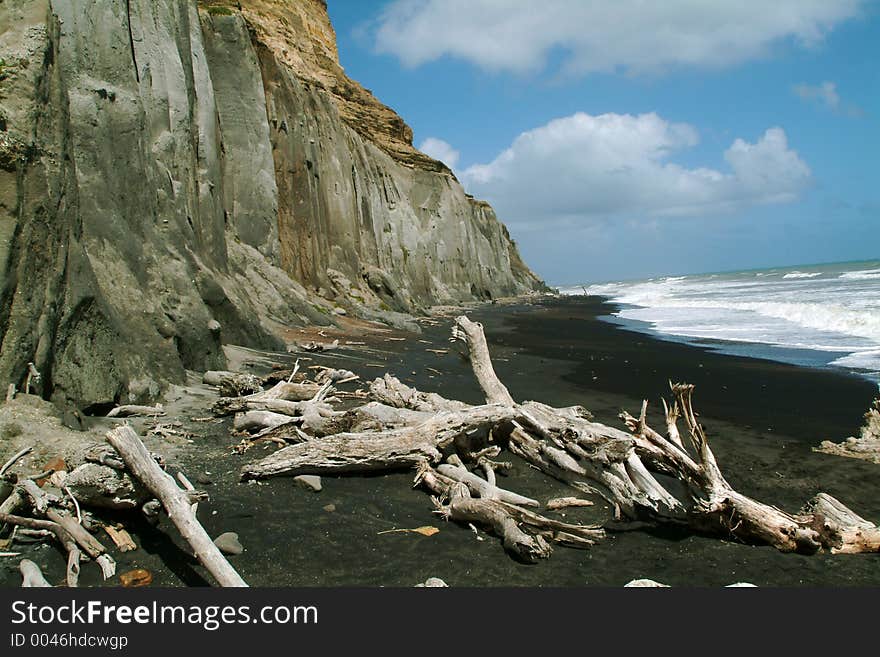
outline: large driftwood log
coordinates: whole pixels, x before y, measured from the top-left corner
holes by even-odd
[[[643,404],[639,419],[624,412],[621,416],[637,440],[637,450],[648,464],[662,472],[675,476],[684,484],[689,499],[682,504],[689,524],[696,529],[736,538],[748,542],[766,543],[784,551],[812,553],[824,548],[836,552],[880,552],[880,529],[860,517],[828,494],[820,494],[797,514],[790,514],[775,507],[761,503],[733,489],[723,476],[709,445],[705,431],[697,420],[692,403],[693,385],[671,384],[674,399],[672,405],[665,404],[668,427],[676,427],[680,417],[684,420],[690,445],[690,453],[672,439],[663,436],[649,427],[646,420],[647,401]]]
[[[242,470],[242,479],[253,479],[280,475],[321,474],[345,474],[410,469],[426,461],[436,464],[441,458],[441,450],[449,446],[458,436],[475,429],[486,428],[512,416],[509,408],[486,405],[472,408],[460,413],[440,413],[415,426],[378,432],[344,433],[303,442],[284,448],[259,461],[245,466]]]
[[[108,418],[123,418],[137,416],[163,416],[167,414],[160,403],[155,406],[129,405],[124,405],[118,406],[111,410],[107,415]]]
[[[476,378],[484,393],[488,403],[496,403],[511,406],[516,405],[505,385],[498,378],[494,370],[484,333],[481,325],[472,321],[465,316],[461,316],[456,319],[456,323],[453,329],[453,338],[464,341],[469,351],[471,364]]]
[[[130,426],[125,425],[108,432],[107,440],[117,451],[133,475],[156,496],[183,537],[193,549],[196,557],[222,587],[243,587],[247,585],[216,546],[195,516],[191,509],[192,497],[179,488],[172,477],[160,468],[135,432]]]

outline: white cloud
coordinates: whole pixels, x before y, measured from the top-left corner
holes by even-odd
[[[812,173],[806,163],[788,146],[786,134],[780,127],[769,128],[754,144],[738,138],[725,152],[726,171],[705,167],[689,168],[671,161],[673,155],[698,143],[698,131],[688,124],[668,122],[654,113],[638,115],[605,114],[594,116],[578,112],[522,134],[492,162],[469,167],[459,175],[469,192],[493,202],[504,220],[522,224],[542,225],[550,221],[573,225],[586,219],[619,217],[634,218],[692,215],[714,215],[752,205],[793,201],[810,182]]]
[[[803,100],[810,102],[817,102],[833,112],[852,117],[861,117],[864,113],[862,109],[853,104],[843,102],[837,90],[837,85],[832,81],[825,81],[817,85],[801,84],[794,85],[792,89],[795,94]]]
[[[816,45],[839,23],[857,15],[865,0],[743,0],[735,2],[708,2],[704,0],[687,0],[590,2],[581,0],[434,0],[394,0],[376,20],[374,35],[377,51],[396,55],[405,65],[414,67],[447,55],[465,59],[489,71],[530,72],[542,71],[552,50],[560,49],[566,53],[563,72],[577,74],[623,70],[628,73],[655,73],[679,66],[719,68],[766,55],[771,48],[790,39],[807,48]]]
[[[798,84],[793,87],[794,93],[804,100],[816,100],[824,104],[830,109],[835,110],[840,106],[840,97],[837,91],[835,82],[825,81],[820,84],[813,86],[806,84]]]
[[[427,155],[446,164],[451,169],[455,169],[460,155],[459,151],[455,150],[450,144],[443,140],[432,137],[427,137],[417,148]]]

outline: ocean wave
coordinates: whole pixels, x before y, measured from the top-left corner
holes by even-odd
[[[848,280],[880,280],[880,269],[874,269],[870,270],[865,270],[846,272],[840,274],[839,279]]]
[[[785,274],[782,278],[785,279],[811,279],[816,277],[821,276],[821,272],[802,272],[797,271]]]
[[[871,371],[880,372],[880,350],[868,350],[864,351],[858,351],[834,360],[831,364],[841,367]]]
[[[822,266],[822,271],[782,269],[680,277],[658,277],[644,281],[611,282],[588,286],[587,294],[605,296],[622,307],[616,314],[622,319],[637,322],[658,333],[696,340],[763,345],[793,350],[791,358],[804,359],[803,352],[834,354],[834,365],[880,375],[880,262],[861,263],[862,268]],[[817,357],[816,363],[828,364],[827,357]],[[571,291],[580,294],[585,290],[572,286]]]
[[[851,310],[839,305],[796,302],[734,302],[724,306],[729,309],[751,311],[763,316],[785,320],[807,328],[823,331],[839,333],[852,336],[866,338],[880,343],[880,313],[868,311]],[[704,307],[714,302],[704,302],[697,307]]]
[[[591,293],[608,296],[617,302],[649,309],[700,309],[725,313],[725,320],[730,322],[733,327],[754,323],[744,316],[732,317],[729,312],[749,312],[759,316],[781,320],[809,329],[867,339],[880,344],[880,311],[879,307],[858,308],[848,307],[839,303],[822,303],[803,301],[752,301],[721,295],[704,298],[696,298],[675,294],[674,284],[664,283],[649,283],[622,288],[618,285],[593,286],[587,290]],[[642,314],[641,318],[651,322],[649,314]],[[798,336],[793,332],[793,342]]]

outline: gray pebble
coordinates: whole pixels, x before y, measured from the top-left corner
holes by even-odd
[[[423,583],[415,585],[417,587],[449,587],[442,579],[434,577],[430,577]]]
[[[227,555],[239,555],[245,550],[239,540],[238,534],[234,532],[226,532],[217,537],[214,541],[214,543],[220,551]]]
[[[315,492],[318,492],[322,490],[322,485],[320,476],[310,475],[300,475],[293,478],[296,484],[304,488],[310,489]]]

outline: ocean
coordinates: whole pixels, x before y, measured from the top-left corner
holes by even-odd
[[[606,297],[618,305],[620,310],[606,319],[634,329],[732,354],[771,359],[805,366],[839,368],[860,374],[880,385],[880,260],[658,278],[565,287],[559,290],[566,294],[585,294]]]

